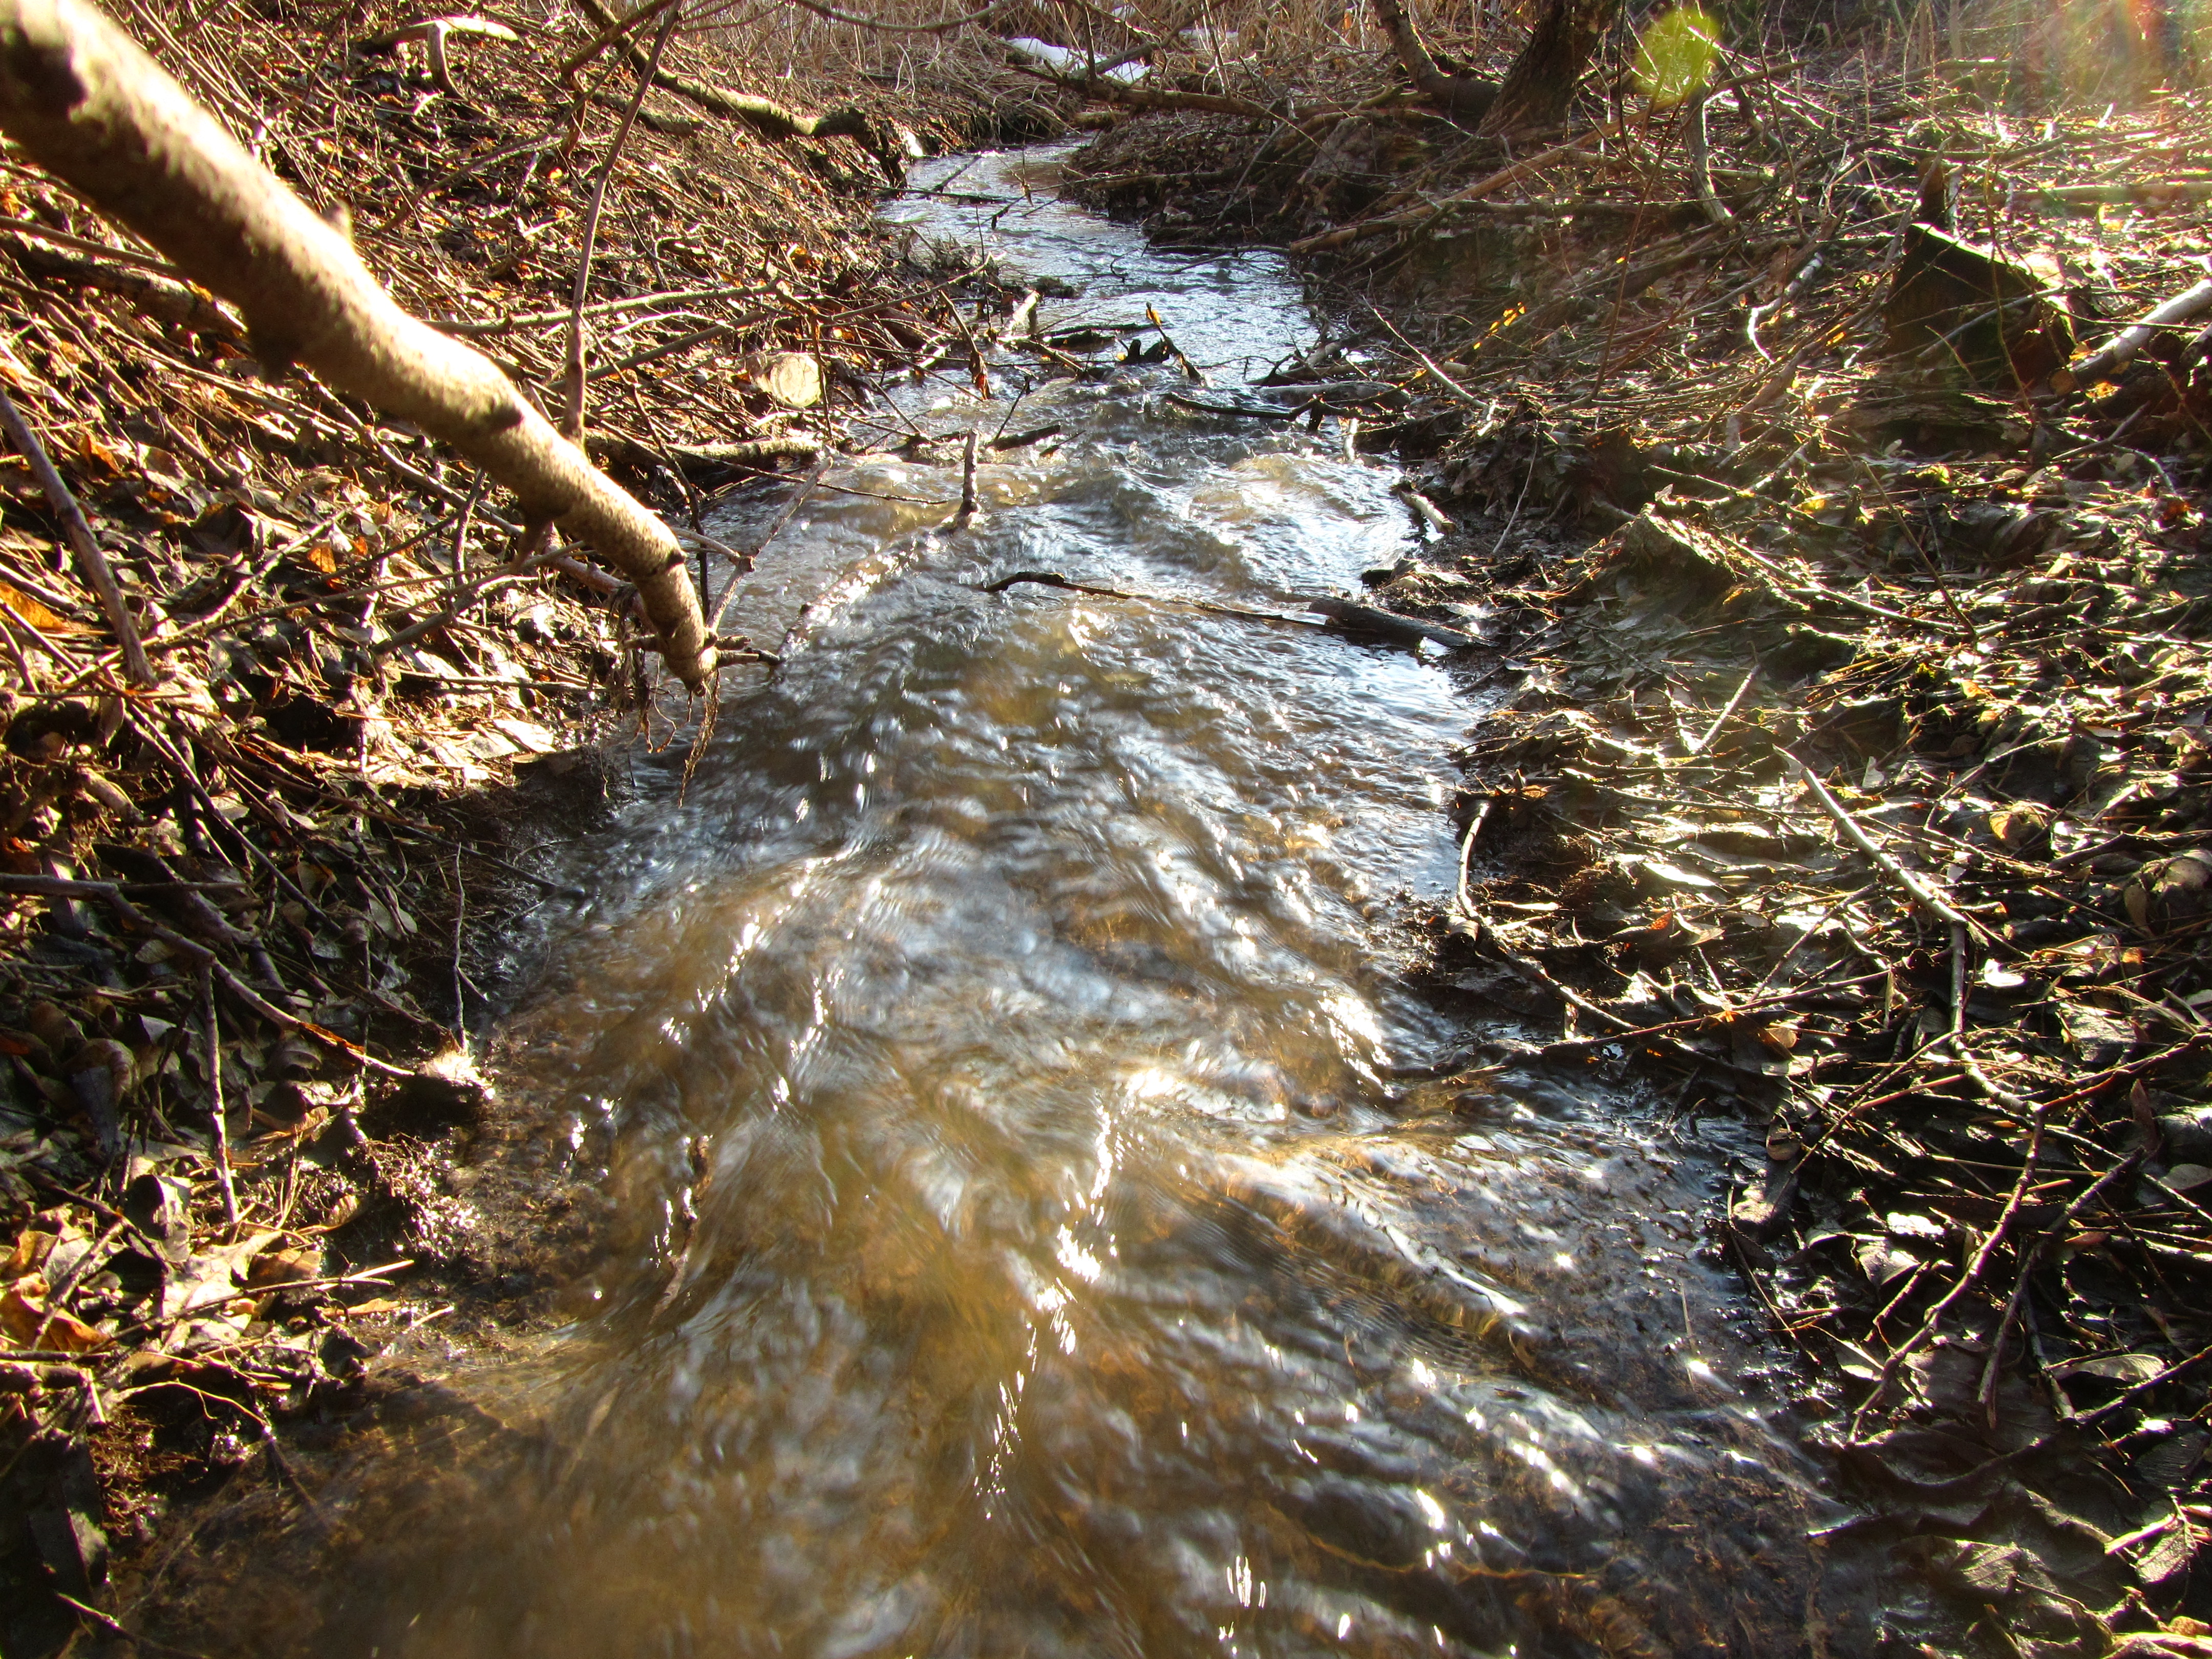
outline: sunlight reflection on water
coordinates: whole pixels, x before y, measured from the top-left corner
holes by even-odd
[[[1351,586],[1412,533],[1383,474],[1298,433],[1224,428],[1164,409],[1154,370],[1032,392],[1019,418],[1068,428],[1058,447],[988,470],[980,520],[943,532],[944,509],[831,493],[808,506],[747,584],[733,615],[764,642],[805,620],[773,682],[732,682],[716,744],[682,804],[659,782],[582,861],[599,896],[495,1045],[508,1096],[542,1104],[574,1182],[605,1202],[604,1239],[575,1322],[534,1354],[454,1381],[472,1413],[392,1430],[406,1451],[343,1499],[358,1547],[329,1595],[319,1651],[396,1655],[1791,1652],[1818,1569],[1803,1536],[1818,1505],[1745,1382],[1725,1285],[1693,1258],[1706,1171],[1651,1148],[1623,1108],[1550,1085],[1471,1093],[1390,1080],[1453,1049],[1452,1023],[1397,983],[1391,917],[1451,883],[1450,750],[1482,708],[1436,660],[1293,628],[1037,589],[976,591],[1011,570],[1264,607]],[[1309,315],[1273,255],[1160,256],[1121,230],[1042,198],[999,215],[994,247],[1015,268],[1082,284],[1050,317],[1125,322],[1156,305],[1191,355],[1235,376],[1311,338]],[[836,475],[848,488],[951,499],[957,466],[873,459]],[[910,199],[893,216],[970,240],[994,210]],[[939,382],[905,394],[914,420],[957,431],[978,412]],[[969,167],[961,188],[1016,196],[1007,157]]]

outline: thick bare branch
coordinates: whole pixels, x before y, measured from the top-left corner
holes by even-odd
[[[848,106],[812,116],[802,114],[769,99],[703,84],[657,66],[647,68],[646,52],[631,39],[623,40],[623,52],[640,73],[648,75],[651,84],[673,93],[712,114],[741,121],[760,136],[773,142],[850,137],[877,160],[889,183],[897,185],[903,179],[904,162],[896,148],[858,107]],[[597,0],[576,0],[580,10],[611,40],[623,34],[648,7],[619,21]]]
[[[1454,118],[1472,125],[1483,118],[1498,95],[1498,85],[1449,74],[1437,63],[1403,0],[1374,0],[1376,15],[1413,86],[1423,96]]]
[[[184,274],[238,306],[265,364],[307,363],[328,380],[451,444],[516,493],[528,518],[556,520],[569,535],[592,546],[635,584],[672,671],[690,686],[705,683],[715,656],[677,542],[660,521],[566,442],[487,358],[401,311],[343,236],[255,161],[108,18],[79,0],[0,0],[0,126],[33,160],[173,260]]]

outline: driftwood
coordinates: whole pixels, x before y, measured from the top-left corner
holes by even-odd
[[[34,161],[171,258],[185,275],[239,307],[264,364],[306,363],[325,378],[451,444],[516,494],[527,517],[552,521],[613,562],[636,586],[671,670],[688,685],[704,684],[715,656],[676,540],[659,520],[563,441],[500,371],[481,355],[399,310],[344,238],[251,156],[133,42],[82,0],[0,0],[0,127]]]

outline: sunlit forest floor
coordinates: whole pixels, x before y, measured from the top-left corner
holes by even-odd
[[[2212,1380],[2212,1109],[2206,1106],[2212,909],[2212,600],[2207,560],[2212,161],[2202,94],[2148,88],[2125,99],[2024,95],[2013,69],[1863,50],[1714,64],[1705,103],[1587,105],[1570,130],[1511,155],[1403,103],[1339,121],[1304,148],[1218,114],[1151,115],[1121,126],[1084,157],[1085,194],[1178,240],[1254,237],[1309,251],[1335,325],[1304,379],[1385,380],[1409,395],[1346,414],[1346,441],[1402,455],[1437,536],[1423,558],[1370,574],[1374,603],[1480,631],[1519,696],[1468,750],[1462,891],[1434,922],[1437,987],[1556,1029],[1535,1050],[1566,1067],[1658,1076],[1675,1115],[1749,1113],[1769,1141],[1714,1233],[1798,1367],[1843,1481],[1907,1571],[1952,1592],[1987,1652],[2199,1652],[2212,1612],[2191,1571],[2207,1524],[2204,1415]],[[1528,1048],[1504,1042],[1468,1060],[1468,1083]]]

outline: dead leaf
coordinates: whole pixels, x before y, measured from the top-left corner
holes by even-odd
[[[2056,1364],[2049,1368],[2049,1375],[2057,1377],[2083,1375],[2130,1384],[2144,1382],[2160,1374],[2165,1368],[2163,1363],[2153,1355],[2137,1352],[2124,1352]]]
[[[46,1305],[46,1285],[43,1279],[27,1278],[17,1281],[0,1296],[0,1332],[16,1347],[75,1353],[90,1352],[108,1346],[112,1340],[64,1310],[50,1310]],[[26,1291],[35,1291],[35,1298]]]

